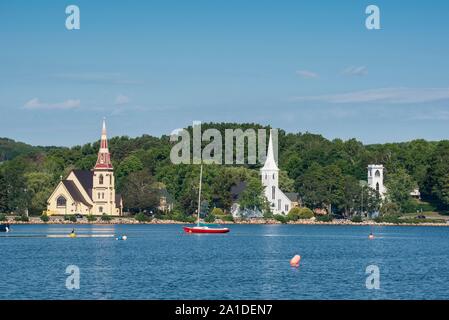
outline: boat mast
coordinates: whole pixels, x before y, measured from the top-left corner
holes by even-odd
[[[201,163],[200,172],[199,188],[198,201],[198,207],[197,216],[198,214],[197,224],[199,227],[200,223],[200,218],[201,200],[201,194],[202,180],[202,176],[203,166]]]

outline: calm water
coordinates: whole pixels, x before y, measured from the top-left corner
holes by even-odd
[[[127,234],[128,241],[117,241],[112,238],[66,238],[12,237],[21,235],[25,236],[55,234],[68,234],[73,226],[51,225],[13,226],[13,232],[0,238],[0,299],[449,299],[449,228],[439,227],[377,227],[373,229],[377,238],[371,241],[366,238],[371,228],[362,226],[353,227],[349,226],[241,225],[231,226],[231,233],[224,235],[188,235],[182,233],[181,226],[167,225],[76,226],[77,234]],[[65,270],[68,265],[77,265],[81,271],[81,290],[67,290],[65,286],[66,277]],[[380,290],[369,290],[365,288],[366,267],[373,264],[380,268]],[[302,256],[300,269],[292,269],[289,265],[289,260],[295,253]]]

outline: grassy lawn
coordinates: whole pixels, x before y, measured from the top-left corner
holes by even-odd
[[[441,215],[440,213],[432,211],[427,211],[425,212],[415,213],[411,213],[403,214],[402,218],[415,218],[420,215],[423,215],[427,218],[421,220],[432,219],[436,219],[448,221],[449,220],[449,216],[445,215]]]

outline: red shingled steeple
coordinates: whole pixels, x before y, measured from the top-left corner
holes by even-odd
[[[106,130],[106,124],[104,119],[103,121],[103,125],[99,153],[98,151],[98,156],[96,164],[94,168],[94,170],[108,169],[113,169],[113,168],[109,151]]]

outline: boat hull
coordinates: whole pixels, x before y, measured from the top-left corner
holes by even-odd
[[[213,234],[228,233],[230,230],[227,228],[218,228],[198,227],[183,227],[184,232],[189,233],[208,234]]]

